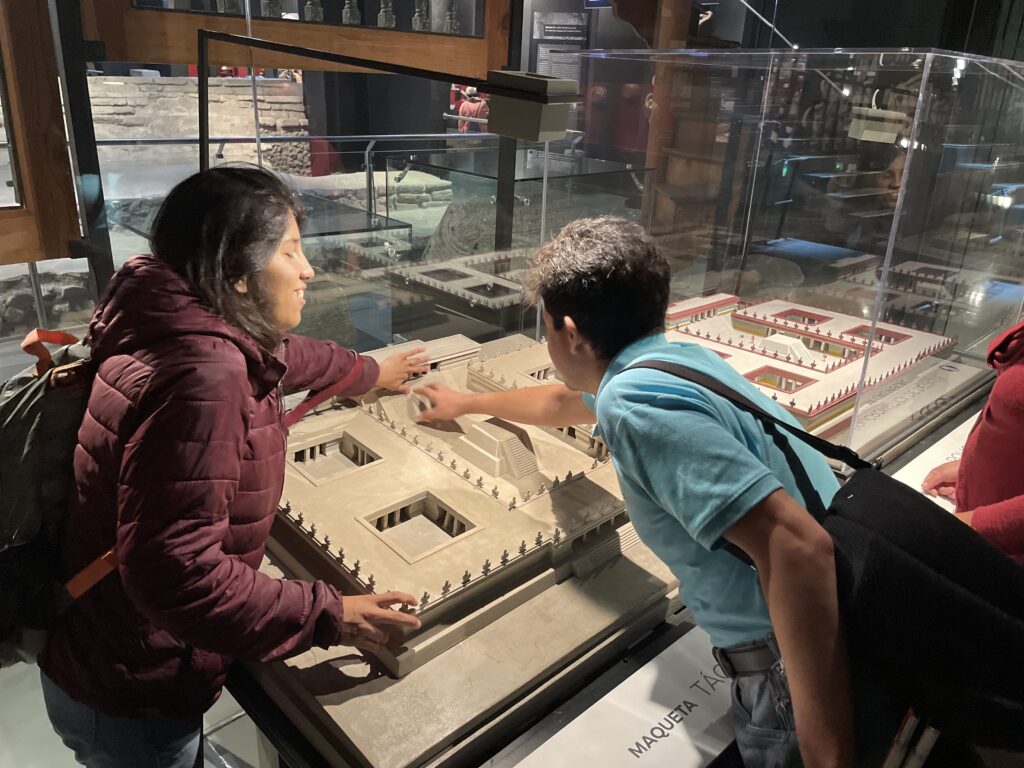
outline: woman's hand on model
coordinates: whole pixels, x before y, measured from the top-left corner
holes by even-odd
[[[343,643],[368,651],[378,651],[387,644],[392,631],[399,629],[410,631],[420,629],[421,623],[416,616],[391,609],[391,606],[398,604],[418,605],[418,600],[408,593],[392,591],[382,594],[356,595],[344,596],[342,600],[342,617],[344,625]]]
[[[430,402],[431,407],[421,412],[417,420],[422,423],[449,421],[470,412],[469,403],[470,395],[464,392],[460,392],[439,384],[432,383],[414,389],[415,393],[424,397]]]
[[[929,472],[922,484],[922,491],[932,496],[940,496],[952,500],[956,498],[956,484],[961,460],[955,460],[940,465]]]
[[[397,353],[385,358],[379,365],[379,375],[375,384],[393,391],[402,392],[407,392],[408,388],[404,383],[415,374],[426,373],[429,369],[429,357],[422,354],[426,351],[426,347],[419,347],[407,352]]]

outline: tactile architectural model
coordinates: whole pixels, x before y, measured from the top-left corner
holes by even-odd
[[[300,422],[290,432],[283,511],[292,528],[365,592],[402,588],[420,596],[420,616],[428,624],[450,616],[466,598],[493,600],[498,611],[555,582],[549,549],[584,542],[629,523],[605,446],[585,424],[560,430],[523,427],[493,418],[470,416],[437,427],[418,424],[415,419],[424,406],[417,395],[384,394],[340,403]],[[433,369],[417,385],[435,381],[460,390],[491,391],[537,386],[556,377],[544,346],[521,336],[481,345],[456,335],[428,345]],[[457,640],[449,639],[413,640],[408,650],[381,658],[394,674],[403,675]],[[417,342],[386,349],[388,354]]]
[[[419,596],[423,628],[395,650],[378,655],[390,678],[369,672],[347,649],[312,650],[283,664],[257,670],[325,752],[358,753],[360,763],[389,768],[417,765],[446,750],[479,726],[482,717],[503,711],[528,693],[532,700],[556,693],[551,671],[596,660],[588,652],[603,647],[621,649],[665,618],[674,584],[671,574],[637,538],[628,519],[607,450],[586,425],[560,430],[525,427],[474,415],[432,428],[415,423],[422,404],[418,397],[384,392],[326,405],[294,426],[289,436],[284,497],[267,552],[293,575],[324,578],[352,592],[403,590]],[[433,370],[418,382],[437,381],[458,389],[484,391],[540,386],[556,379],[545,346],[520,335],[482,344],[455,335],[427,344]],[[403,345],[370,354],[380,357],[401,349]]]
[[[848,422],[864,367],[864,358],[871,329],[869,320],[779,299],[750,304],[729,293],[715,295],[673,303],[665,314],[671,340],[697,342],[718,354],[768,396],[781,403],[809,430],[832,429]],[[957,339],[879,322],[866,371],[865,387],[873,387],[893,379],[945,349],[955,346]]]

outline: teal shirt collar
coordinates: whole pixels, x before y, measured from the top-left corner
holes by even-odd
[[[613,377],[625,368],[647,354],[668,343],[663,332],[658,333],[643,337],[624,347],[612,360],[603,376],[594,398],[599,398],[601,393],[607,386]]]

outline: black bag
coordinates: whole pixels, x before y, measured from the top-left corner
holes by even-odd
[[[37,330],[28,336],[22,348],[40,355],[40,362],[22,371],[0,386],[0,585],[0,668],[33,658],[40,651],[64,597],[56,579],[58,569],[56,547],[67,510],[73,479],[73,457],[94,374],[89,349],[63,333]],[[66,343],[50,356],[41,343]]]
[[[850,449],[809,434],[770,413],[708,375],[664,361],[644,361],[625,368],[651,368],[698,384],[757,418],[786,457],[802,493],[814,510],[834,542],[839,600],[851,655],[880,669],[918,713],[943,732],[983,747],[1024,750],[1024,570],[981,536],[915,490],[885,474]],[[780,427],[827,457],[847,465],[855,471],[825,509],[797,455],[779,431]],[[749,558],[733,548],[733,552],[749,563]]]

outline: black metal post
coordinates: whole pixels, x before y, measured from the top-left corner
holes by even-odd
[[[524,5],[522,0],[518,0],[510,4],[509,38],[508,47],[508,61],[506,69],[513,71],[519,71],[524,69],[522,62],[522,44],[524,21]],[[595,20],[596,14],[590,14]]]
[[[105,54],[100,45],[84,41],[79,0],[51,0],[49,7],[52,19],[56,21],[59,47],[58,58],[63,66],[68,122],[76,169],[80,181],[81,213],[84,219],[85,239],[71,244],[72,256],[87,258],[97,295],[101,294],[114,272],[114,268],[101,177],[87,76],[87,61],[103,60]]]
[[[210,154],[209,96],[208,45],[207,31],[201,29],[198,33],[198,56],[197,69],[198,91],[200,172],[209,170]]]
[[[498,145],[498,159],[495,232],[495,251],[511,249],[513,238],[517,144],[517,139],[501,136]]]

